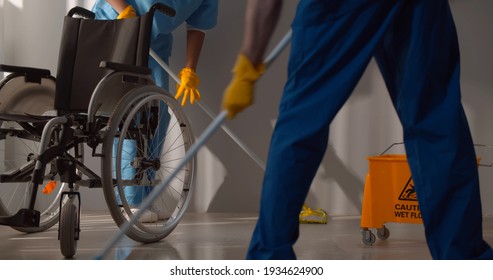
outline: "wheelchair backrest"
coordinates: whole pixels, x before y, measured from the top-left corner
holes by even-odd
[[[64,20],[58,64],[56,88],[55,109],[62,112],[86,112],[93,91],[100,80],[110,71],[99,67],[101,61],[107,61],[127,64],[146,67],[148,63],[153,13],[148,13],[139,17],[122,20],[97,20],[73,17],[69,14]],[[122,83],[121,89],[115,88],[114,91],[128,90],[129,85]]]

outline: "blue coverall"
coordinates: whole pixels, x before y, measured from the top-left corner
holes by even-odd
[[[402,125],[407,156],[419,201],[428,246],[433,259],[492,259],[493,252],[482,236],[482,216],[476,155],[460,96],[460,65],[458,39],[448,0],[301,0],[292,24],[293,36],[288,68],[288,77],[279,108],[279,116],[272,136],[261,198],[260,213],[247,255],[248,259],[296,259],[293,246],[299,235],[298,216],[327,146],[330,124],[359,81],[371,58],[375,57]]]
[[[139,16],[149,11],[153,4],[158,3],[163,3],[174,9],[176,13],[175,17],[170,17],[157,12],[155,13],[151,40],[151,47],[165,63],[169,64],[169,57],[171,56],[173,40],[172,32],[185,22],[190,29],[207,30],[212,28],[217,24],[218,4],[218,0],[127,0],[128,4],[134,7]],[[165,135],[169,121],[169,115],[163,103],[160,109],[160,116],[159,127],[156,131],[155,137],[150,141],[148,149],[148,155],[151,159],[160,155]],[[122,168],[122,179],[133,179],[137,170],[130,165],[137,153],[136,144],[134,140],[124,140],[122,151],[123,149],[121,162]],[[131,206],[138,206],[146,196],[153,189],[149,187],[140,187],[126,186],[124,190],[127,201]],[[152,71],[152,74],[155,84],[169,91],[169,77],[165,70],[152,58],[149,59],[149,67]],[[116,19],[118,15],[111,5],[104,0],[96,0],[92,10],[96,15],[96,19],[103,19],[107,20]],[[114,150],[113,154],[116,154],[117,142],[115,138]],[[148,175],[152,177],[153,173]]]

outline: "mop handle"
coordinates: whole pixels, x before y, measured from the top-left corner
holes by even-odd
[[[289,43],[291,40],[292,34],[292,30],[290,29],[284,36],[280,41],[274,48],[267,56],[264,61],[265,66],[269,68],[270,65],[279,55],[285,48]]]

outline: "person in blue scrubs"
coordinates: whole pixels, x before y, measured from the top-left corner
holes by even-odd
[[[185,22],[187,26],[187,39],[186,66],[180,71],[179,76],[181,81],[175,96],[176,99],[182,98],[181,103],[184,107],[188,99],[192,105],[196,100],[200,100],[200,94],[198,88],[200,81],[195,71],[205,37],[205,31],[214,27],[217,23],[218,5],[218,0],[105,0],[96,0],[92,10],[95,14],[97,19],[103,20],[122,19],[133,17],[144,14],[157,2],[162,3],[174,9],[177,13],[173,18],[159,13],[155,13],[151,41],[151,48],[167,65],[172,52],[173,37],[172,32]],[[157,135],[149,142],[149,157],[156,157],[160,155],[169,119],[169,114],[163,104],[160,109],[160,126],[157,130]],[[134,140],[125,140],[123,144],[124,156],[122,160],[122,179],[134,179],[136,170],[130,165],[136,154],[136,144]],[[138,206],[151,191],[151,187],[126,186],[125,191],[125,196],[133,211],[138,211]],[[149,67],[152,71],[152,74],[155,84],[169,91],[169,77],[165,70],[151,57],[149,61]],[[166,212],[156,207],[150,211],[146,211],[138,218],[142,222],[152,222],[166,218]],[[116,141],[113,149],[116,149]]]
[[[288,68],[288,77],[280,103],[278,119],[272,136],[262,191],[259,216],[247,254],[247,259],[295,259],[294,245],[299,235],[298,215],[326,149],[332,120],[351,94],[371,59],[375,58],[385,81],[391,99],[402,124],[406,151],[414,182],[423,220],[428,247],[433,259],[493,259],[493,250],[483,239],[482,214],[476,156],[467,120],[461,102],[459,44],[448,0],[300,0],[292,26],[293,35]],[[246,17],[246,28],[243,44],[234,69],[233,79],[224,94],[222,107],[227,110],[230,119],[253,103],[254,84],[264,71],[262,61],[265,49],[277,22],[282,0],[249,0]]]

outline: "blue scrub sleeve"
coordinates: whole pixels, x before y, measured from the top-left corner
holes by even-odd
[[[217,22],[218,8],[218,0],[204,0],[200,6],[186,21],[189,25],[195,28],[203,30],[210,29],[216,26]]]
[[[100,20],[105,20],[116,19],[118,15],[118,14],[109,3],[104,0],[97,0],[94,5],[93,4],[92,10],[95,14],[95,19]]]

